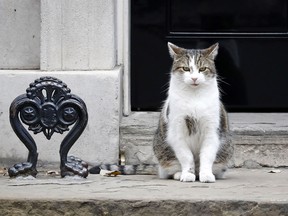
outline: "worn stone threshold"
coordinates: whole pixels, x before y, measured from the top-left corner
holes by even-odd
[[[154,175],[138,175],[111,177],[106,177],[98,175],[90,175],[85,179],[62,179],[58,177],[47,177],[40,174],[39,178],[33,180],[15,179],[10,179],[6,176],[0,176],[0,215],[118,215],[220,215],[288,215],[288,198],[287,194],[288,188],[288,169],[280,169],[280,172],[270,173],[271,169],[261,169],[233,169],[228,172],[225,179],[216,181],[216,183],[202,183],[198,182],[190,183],[185,183],[173,180],[162,180]]]
[[[288,166],[288,113],[229,113],[230,125],[232,133],[232,139],[235,146],[235,155],[230,164],[234,167],[246,167],[250,168],[265,167],[284,167]],[[154,133],[156,129],[159,117],[159,112],[134,112],[129,116],[123,118],[120,127],[120,146],[122,151],[125,155],[126,163],[133,164],[146,163],[148,164],[157,162],[152,152],[152,142]]]

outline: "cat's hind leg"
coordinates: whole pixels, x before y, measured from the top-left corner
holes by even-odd
[[[160,165],[159,164],[158,171],[158,175],[160,179],[167,179],[171,178],[171,175],[169,175],[168,170],[164,168]]]
[[[167,179],[174,178],[172,179],[180,181],[182,173],[181,171],[175,173],[174,175],[170,173],[166,170],[160,166],[159,165],[158,175],[159,173],[159,178],[163,179]]]
[[[173,179],[176,180],[180,180],[181,178],[182,172],[177,172],[173,175]]]
[[[224,178],[224,174],[225,174],[228,168],[226,163],[214,163],[213,166],[213,174],[215,175],[216,179],[222,179]]]
[[[171,179],[180,180],[182,172],[181,171],[181,167],[179,163],[175,161],[175,162],[170,163],[170,166],[166,166],[164,167],[159,164],[158,168],[158,172],[159,178],[164,179]]]

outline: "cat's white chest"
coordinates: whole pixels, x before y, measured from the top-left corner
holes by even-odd
[[[202,118],[206,118],[213,117],[213,115],[219,115],[219,110],[220,104],[219,97],[219,93],[217,88],[215,88],[213,92],[213,90],[209,91],[190,92],[183,92],[179,91],[171,92],[169,96],[169,106],[171,109],[171,117],[173,118],[179,116],[187,116],[185,115],[192,116],[198,119]]]
[[[205,135],[211,133],[211,131],[216,131],[219,126],[219,114],[220,104],[218,88],[211,86],[211,88],[205,89],[202,91],[191,91],[195,89],[189,91],[180,89],[171,89],[167,102],[169,107],[168,122],[169,120],[168,129],[168,139],[174,140],[170,142],[173,145],[179,145],[176,143],[181,143],[182,139],[189,145],[193,152],[198,152],[201,147],[202,139],[203,141]],[[192,119],[193,123],[192,127],[194,127],[193,132],[189,131],[187,124],[187,118]]]

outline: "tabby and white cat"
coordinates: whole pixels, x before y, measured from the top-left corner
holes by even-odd
[[[218,51],[218,43],[206,49],[185,49],[177,46],[171,43],[168,43],[169,52],[173,60],[168,96],[161,111],[159,123],[153,142],[153,149],[156,157],[159,163],[159,168],[158,172],[160,178],[173,178],[185,182],[194,182],[198,177],[200,182],[215,182],[215,178],[221,178],[226,170],[229,159],[231,159],[234,150],[230,138],[227,114],[220,100],[220,95],[217,80],[217,74],[214,61]]]
[[[230,138],[227,114],[220,100],[215,64],[214,60],[218,52],[218,43],[206,49],[198,50],[180,48],[172,43],[168,43],[169,52],[173,60],[168,96],[165,102],[160,115],[159,125],[154,137],[153,146],[154,153],[159,163],[159,178],[173,178],[185,182],[194,182],[197,176],[201,182],[215,182],[215,178],[221,178],[226,170],[228,161],[231,159],[234,149]],[[106,165],[102,165],[93,167],[88,171],[92,174],[99,174],[101,169],[108,170],[117,170],[124,174],[150,174],[154,172],[155,165]]]

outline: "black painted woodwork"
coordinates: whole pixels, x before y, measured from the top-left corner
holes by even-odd
[[[254,111],[258,112],[269,111],[288,111],[288,63],[287,59],[288,37],[287,31],[288,25],[288,0],[279,0],[275,1],[267,0],[207,0],[203,1],[195,0],[132,0],[131,5],[131,93],[132,110],[148,110],[157,111],[161,106],[162,102],[166,97],[167,84],[169,80],[169,74],[172,61],[169,55],[167,45],[168,41],[187,48],[205,48],[216,42],[220,43],[219,53],[216,60],[216,66],[221,79],[220,86],[222,90],[222,99],[229,111]]]

